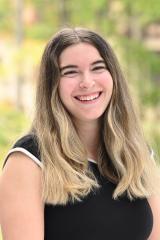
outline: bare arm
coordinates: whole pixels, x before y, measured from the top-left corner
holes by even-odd
[[[150,236],[149,240],[160,240],[160,197],[156,196],[153,196],[149,198],[148,201],[151,207],[153,215],[153,227],[152,232]]]
[[[28,157],[21,153],[13,153],[8,159],[6,164],[2,172],[0,179],[0,220],[3,238],[3,240],[19,240],[17,239],[26,240],[30,239],[35,240],[44,240],[44,206],[41,195],[42,191],[42,186],[41,179],[42,171],[39,166]]]

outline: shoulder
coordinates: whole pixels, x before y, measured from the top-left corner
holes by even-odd
[[[4,168],[0,177],[0,203],[1,201],[0,210],[0,220],[2,228],[2,233],[9,239],[15,236],[15,239],[20,239],[23,234],[24,239],[30,239],[34,236],[36,237],[33,239],[42,239],[43,233],[43,209],[44,205],[42,199],[42,172],[40,168],[26,155],[20,152],[15,152],[9,156]],[[19,227],[23,221],[23,228],[19,228]]]
[[[160,233],[160,226],[159,228],[160,224],[160,196],[152,196],[148,198],[148,201],[152,210],[153,218],[153,227],[152,232],[149,239],[152,240],[159,240],[160,238],[159,239]]]
[[[15,143],[9,151],[4,161],[3,167],[4,167],[10,155],[12,155],[14,153],[23,153],[23,155],[27,156],[40,166],[42,168],[43,166],[41,162],[40,151],[39,152],[38,142],[36,136],[33,134],[27,134],[16,141]]]

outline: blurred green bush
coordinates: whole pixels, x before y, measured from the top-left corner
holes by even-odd
[[[7,152],[17,138],[21,136],[28,129],[30,122],[29,118],[24,113],[19,111],[14,108],[9,104],[5,103],[0,105],[0,149],[0,165],[1,167],[5,156],[7,153]]]

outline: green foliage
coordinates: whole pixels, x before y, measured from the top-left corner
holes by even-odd
[[[53,34],[54,31],[55,33],[55,30],[53,26],[52,29],[50,25],[46,25],[45,23],[40,23],[42,24],[37,24],[27,28],[26,29],[25,33],[27,37],[34,39],[39,39],[37,40],[45,39],[49,39]]]
[[[149,88],[144,92],[143,93],[141,97],[142,103],[143,104],[147,106],[158,106],[160,102],[160,89],[154,85],[154,86],[151,87],[153,88]]]
[[[55,30],[58,24],[59,11],[59,7],[60,9],[58,2],[55,0],[53,1],[49,0],[45,1],[37,0],[39,1],[36,0],[32,1],[28,1],[28,3],[26,3],[26,7],[31,5],[35,11],[36,16],[37,18],[36,22],[33,23],[28,25],[25,29],[26,37],[28,37],[34,39],[49,39]]]
[[[24,113],[20,112],[12,107],[6,104],[4,105],[0,105],[0,117],[1,115],[0,122],[0,133],[1,131],[0,138],[0,164],[1,166],[4,157],[7,152],[16,139],[17,138],[26,131],[29,126],[29,120]]]
[[[128,38],[121,37],[121,39],[119,36],[119,44],[120,44],[122,49],[123,49],[122,59],[124,59],[124,63],[126,66],[128,79],[127,79],[135,89],[142,105],[151,106],[155,106],[159,105],[160,101],[160,90],[159,85],[155,82],[156,77],[160,77],[160,58],[153,52],[148,51],[141,41]]]
[[[10,0],[1,0],[0,3],[0,27],[1,31],[12,31],[14,26],[12,23],[13,23],[13,19],[14,11],[13,5]]]
[[[160,20],[160,4],[159,0],[148,0],[150,1],[142,0],[136,0],[132,1],[128,0],[121,0],[121,1],[124,6],[124,10],[125,8],[126,13],[130,14],[135,15],[138,17],[141,24],[146,24],[153,21],[158,20]]]
[[[71,4],[69,8],[70,13],[70,19],[71,25],[76,26],[81,26],[90,28],[95,29],[99,32],[105,32],[103,33],[109,32],[109,31],[112,27],[112,33],[114,27],[112,23],[112,21],[109,17],[109,14],[108,1],[104,0],[98,0],[100,1],[94,0],[95,1],[89,0],[85,0],[77,1],[76,5],[74,0],[71,0],[70,2]]]

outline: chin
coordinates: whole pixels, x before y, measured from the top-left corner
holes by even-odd
[[[89,115],[86,114],[85,116],[73,117],[81,121],[89,122],[90,121],[96,121],[100,119],[102,117],[103,113],[101,114],[97,114],[91,115],[87,114]]]

